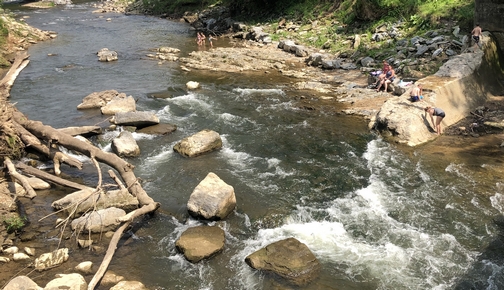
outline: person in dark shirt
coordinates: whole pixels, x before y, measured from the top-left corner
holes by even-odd
[[[441,126],[441,122],[445,116],[445,112],[442,109],[438,108],[427,107],[423,110],[425,110],[425,112],[429,114],[431,118],[432,123],[436,131],[437,135],[440,135],[442,132]],[[434,123],[434,119],[433,116],[436,116],[436,120]]]

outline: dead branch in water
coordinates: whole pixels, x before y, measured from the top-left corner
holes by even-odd
[[[43,171],[20,162],[17,162],[15,165],[17,169],[21,170],[22,171],[26,174],[32,175],[40,178],[55,184],[81,190],[86,189],[88,189],[93,190],[90,187],[77,183],[58,177]]]
[[[29,198],[33,198],[37,195],[32,187],[29,183],[26,177],[17,172],[15,167],[13,163],[11,161],[9,157],[5,157],[4,159],[4,163],[7,168],[8,168],[9,174],[11,177],[21,183],[26,192],[26,196]]]
[[[63,162],[81,169],[83,163],[53,148],[43,144],[52,144],[82,153],[90,158],[99,172],[99,182],[96,190],[52,175],[20,163],[13,165],[8,157],[5,163],[13,177],[22,182],[26,190],[27,181],[15,169],[16,167],[28,174],[34,175],[58,184],[78,189],[87,189],[91,191],[90,196],[96,193],[102,188],[102,177],[99,162],[107,164],[118,172],[124,183],[112,172],[111,176],[121,188],[127,188],[128,192],[136,197],[141,207],[118,219],[124,224],[118,228],[109,244],[106,254],[99,268],[88,286],[88,290],[93,290],[102,278],[112,259],[120,239],[124,231],[131,223],[134,218],[157,210],[161,204],[154,201],[143,189],[133,171],[134,166],[112,153],[105,152],[91,144],[79,140],[70,135],[36,121],[30,120],[23,114],[14,109],[11,120],[23,143],[55,161],[55,173],[60,174],[59,163]],[[11,88],[17,76],[29,62],[27,52],[18,53],[10,70],[0,82],[0,101],[7,99]],[[62,224],[67,224],[70,219],[66,219]],[[35,193],[32,188],[33,194],[28,190],[30,196]]]
[[[27,66],[29,62],[28,57],[29,59],[29,54],[25,51],[21,52],[17,52],[14,62],[5,76],[0,82],[0,95],[8,99],[10,92],[10,90],[15,80],[21,71]]]

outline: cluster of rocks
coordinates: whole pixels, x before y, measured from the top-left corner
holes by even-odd
[[[83,261],[73,268],[74,273],[68,273],[68,270],[64,270],[66,274],[56,274],[54,279],[50,281],[43,287],[40,286],[27,276],[19,276],[15,277],[6,284],[3,289],[6,290],[32,289],[48,290],[53,289],[87,289],[87,284],[83,275],[93,274],[93,263],[90,261]],[[7,264],[11,262],[24,263],[38,272],[42,272],[59,266],[69,260],[69,248],[62,248],[49,252],[44,253],[35,258],[36,254],[35,248],[29,247],[24,247],[22,251],[16,246],[11,244],[1,249],[0,264]],[[147,289],[142,283],[135,281],[126,281],[125,278],[117,275],[111,271],[108,271],[102,280],[101,285],[106,285],[115,289]],[[138,288],[122,288],[128,285],[133,285]],[[4,241],[4,246],[9,244]]]
[[[96,233],[103,231],[113,231],[119,224],[117,217],[125,216],[126,212],[138,206],[138,202],[124,190],[109,191],[98,199],[91,198],[75,207],[70,206],[77,200],[81,200],[90,195],[90,190],[80,190],[54,202],[52,206],[56,209],[73,209],[66,212],[75,216],[89,211],[90,207],[98,210],[74,219],[71,224],[73,230],[78,231]],[[294,284],[305,284],[312,280],[317,274],[320,266],[317,260],[308,248],[297,240],[291,238],[284,241],[279,241],[248,256],[245,262],[253,268],[272,272],[286,278]],[[209,172],[205,178],[198,184],[191,194],[187,204],[188,213],[195,218],[205,222],[224,219],[236,208],[236,196],[233,187],[222,180],[214,172]],[[217,226],[203,225],[190,228],[183,232],[176,242],[176,247],[188,261],[195,263],[214,256],[225,248],[225,232]],[[184,138],[173,146],[173,150],[185,157],[192,158],[220,149],[222,145],[222,140],[219,134],[212,130],[206,129]],[[111,108],[111,104],[115,104],[122,100],[126,101],[127,97],[112,90],[92,94],[86,97],[79,108],[102,108],[109,107],[106,112],[115,112],[114,121],[117,125],[140,125],[137,123],[118,121],[121,113]],[[199,88],[200,84],[196,82],[188,82],[186,86],[188,90],[194,90]],[[92,241],[79,240],[84,247],[90,245]],[[276,254],[271,253],[270,248],[278,248]]]
[[[161,47],[154,50],[157,52],[154,54],[147,54],[147,57],[155,59],[159,59],[161,61],[178,61],[179,57],[177,55],[180,51],[180,49],[178,49],[170,47]]]
[[[21,18],[21,22],[16,21],[12,18],[6,14],[3,14],[2,19],[3,24],[5,29],[9,31],[15,31],[16,33],[9,34],[9,38],[12,38],[13,45],[4,46],[6,50],[4,53],[5,54],[11,53],[15,51],[20,51],[25,50],[31,45],[39,42],[40,41],[44,41],[49,39],[53,39],[57,37],[57,32],[51,31],[44,31],[37,28],[32,27],[23,22],[25,20]]]
[[[98,60],[102,62],[106,62],[117,61],[118,59],[118,55],[116,51],[112,51],[107,48],[103,48],[97,52]]]
[[[171,133],[176,130],[176,126],[172,124],[162,124],[159,119],[154,113],[145,111],[136,111],[136,102],[134,98],[123,93],[120,93],[115,90],[105,90],[107,91],[95,92],[90,94],[83,99],[82,103],[77,106],[77,109],[100,109],[101,113],[105,115],[111,115],[110,122],[114,125],[110,128],[114,130],[117,126],[121,126],[126,129],[120,133],[119,136],[113,139],[111,146],[114,152],[121,157],[135,157],[140,155],[140,149],[132,133],[133,132],[163,134]]]

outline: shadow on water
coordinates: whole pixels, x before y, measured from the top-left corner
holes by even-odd
[[[481,252],[471,266],[461,278],[457,282],[453,289],[456,290],[469,290],[492,289],[504,289],[504,216],[501,215],[494,218],[494,224],[498,229],[498,234]]]

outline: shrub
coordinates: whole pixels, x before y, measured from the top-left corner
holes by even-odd
[[[23,217],[16,216],[12,216],[4,219],[4,223],[6,224],[6,228],[8,233],[17,232],[22,229],[25,225],[26,219]]]

